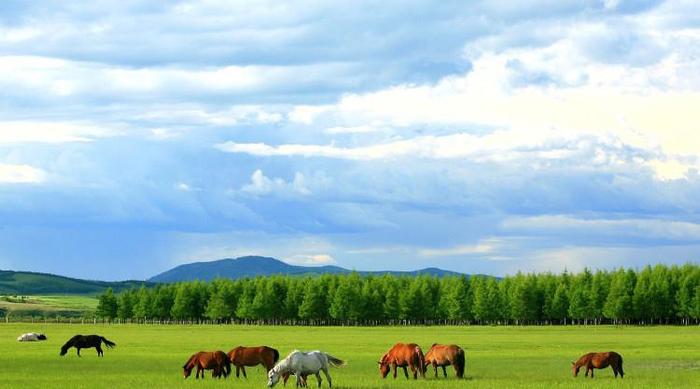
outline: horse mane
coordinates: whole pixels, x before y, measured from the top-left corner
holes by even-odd
[[[193,365],[193,361],[198,355],[198,353],[196,353],[192,355],[183,366],[183,369],[187,369],[192,363]]]

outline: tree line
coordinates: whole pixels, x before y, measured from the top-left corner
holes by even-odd
[[[118,294],[109,289],[100,295],[96,315],[106,320],[137,321],[141,320],[194,321],[344,325],[416,324],[628,324],[700,324],[700,267],[694,263],[681,266],[648,266],[639,271],[628,269],[590,271],[586,269],[577,274],[523,273],[499,278],[484,276],[370,276],[356,274],[309,276],[270,276],[235,280],[219,279],[210,282],[194,281],[131,289]]]

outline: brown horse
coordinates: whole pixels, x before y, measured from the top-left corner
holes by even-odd
[[[204,370],[213,370],[212,377],[218,378],[222,376],[227,377],[230,373],[231,369],[229,360],[227,356],[223,351],[207,352],[202,351],[192,355],[183,366],[183,374],[184,378],[188,378],[195,367],[197,368],[196,379],[200,378],[200,373],[203,380],[205,375]]]
[[[435,376],[437,379],[438,373],[438,366],[442,367],[444,377],[447,377],[446,369],[445,366],[452,365],[456,372],[456,376],[463,379],[465,367],[465,354],[462,348],[456,345],[447,345],[433,344],[432,346],[425,356],[425,366],[432,364],[435,371]]]
[[[417,344],[413,343],[406,344],[402,343],[397,343],[385,354],[384,354],[379,362],[380,373],[383,379],[388,375],[391,367],[393,367],[393,377],[397,378],[397,367],[402,367],[407,379],[409,378],[407,367],[411,369],[415,380],[420,372],[421,377],[425,378],[425,358],[421,349]]]
[[[572,362],[572,371],[574,376],[576,378],[581,367],[586,366],[586,371],[585,376],[587,377],[590,371],[591,378],[593,378],[593,369],[604,369],[611,365],[616,379],[618,375],[618,372],[622,379],[624,377],[623,364],[623,360],[620,354],[610,351],[612,352],[590,353],[586,354],[579,358],[577,362]]]
[[[246,347],[240,346],[231,350],[228,354],[228,358],[232,364],[236,367],[236,377],[239,377],[239,371],[242,371],[244,377],[247,378],[245,367],[246,366],[252,367],[261,364],[266,368],[266,373],[271,370],[279,359],[279,353],[276,349],[265,346],[255,347]]]

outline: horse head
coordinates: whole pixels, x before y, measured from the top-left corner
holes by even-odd
[[[271,388],[272,387],[276,385],[279,381],[280,377],[279,369],[278,366],[274,366],[268,373],[268,382],[267,386]]]
[[[71,346],[67,344],[61,347],[60,356],[64,356],[67,352],[70,347]]]
[[[380,374],[384,379],[388,374],[390,370],[390,364],[388,360],[388,354],[384,354],[381,359],[382,360],[378,361]]]
[[[572,361],[572,372],[574,377],[577,377],[578,374],[581,367],[581,366],[577,364],[578,363]]]

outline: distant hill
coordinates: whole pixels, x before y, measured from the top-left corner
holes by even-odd
[[[0,294],[34,295],[53,294],[98,294],[110,287],[116,292],[134,287],[140,287],[142,284],[153,285],[143,281],[127,281],[111,282],[83,280],[43,273],[6,271],[0,269]]]
[[[198,262],[181,265],[150,278],[148,282],[158,282],[163,283],[196,280],[211,280],[217,278],[224,278],[237,279],[247,277],[263,276],[276,274],[289,275],[318,274],[339,274],[350,273],[351,270],[336,266],[324,266],[314,267],[290,265],[274,258],[255,256],[247,256],[234,259],[224,259],[205,262]],[[435,268],[426,268],[421,270],[406,272],[395,271],[357,272],[361,274],[378,274],[411,275],[426,274],[440,276],[462,274]]]

